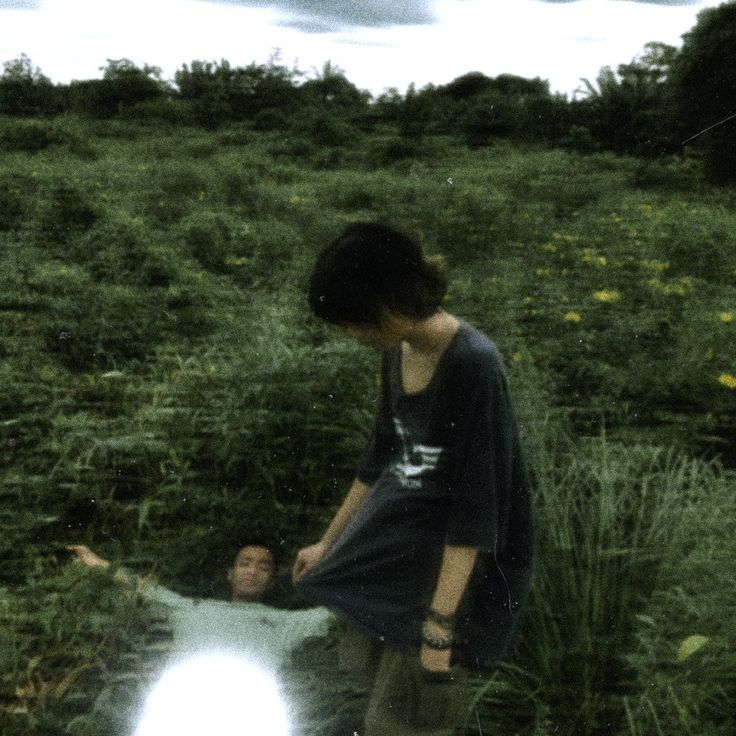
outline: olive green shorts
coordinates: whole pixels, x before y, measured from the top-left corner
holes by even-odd
[[[373,679],[365,718],[364,731],[358,736],[454,736],[461,732],[467,718],[472,696],[467,673],[463,668],[455,667],[449,672],[431,672],[423,669],[417,652],[406,651],[400,652],[372,641],[353,631],[346,631],[341,646],[341,665],[366,679]]]

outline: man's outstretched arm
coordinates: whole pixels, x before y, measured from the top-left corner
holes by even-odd
[[[86,545],[67,545],[66,550],[73,554],[75,560],[90,567],[97,567],[107,569],[111,566],[110,561],[99,556]],[[113,580],[131,586],[136,586],[136,579],[123,569],[118,567],[113,576]]]

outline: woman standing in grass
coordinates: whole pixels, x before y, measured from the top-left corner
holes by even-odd
[[[508,651],[529,586],[532,554],[532,525],[529,487],[501,358],[491,340],[441,308],[447,284],[436,261],[426,257],[416,242],[390,227],[360,222],[352,225],[320,254],[312,274],[309,299],[314,313],[365,345],[383,352],[380,398],[373,437],[348,494],[320,541],[299,551],[294,568],[294,581],[304,593],[341,613],[351,628],[366,637],[357,666],[372,667],[373,685],[363,736],[443,736],[455,733],[467,715],[467,672],[486,670]]]

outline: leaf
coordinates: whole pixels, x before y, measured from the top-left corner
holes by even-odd
[[[651,616],[643,614],[638,614],[634,617],[641,622],[653,627],[656,626],[656,621]]]
[[[709,642],[709,637],[701,635],[691,635],[682,641],[678,649],[676,657],[678,662],[683,662],[693,655]]]

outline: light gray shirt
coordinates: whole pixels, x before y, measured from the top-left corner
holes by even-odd
[[[209,652],[227,653],[240,656],[263,669],[274,672],[284,665],[292,651],[308,638],[326,636],[335,617],[325,608],[317,607],[301,610],[286,610],[274,608],[263,604],[187,598],[157,584],[144,583],[140,591],[146,599],[166,606],[173,634],[173,658],[179,660]]]

